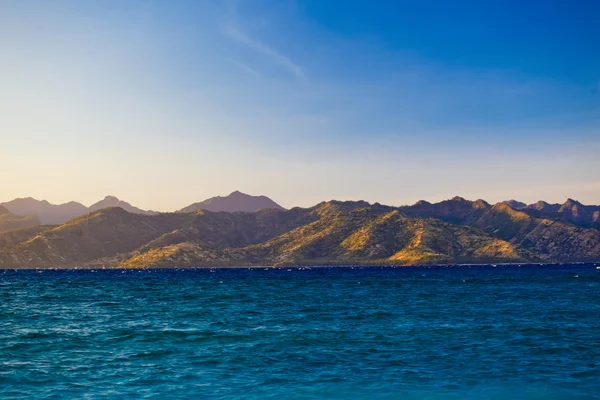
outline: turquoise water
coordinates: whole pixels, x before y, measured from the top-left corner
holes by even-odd
[[[113,271],[0,271],[0,399],[61,398],[343,399],[600,399],[600,271],[591,265],[541,267],[377,268],[250,269]]]

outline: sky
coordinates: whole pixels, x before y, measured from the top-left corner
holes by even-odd
[[[392,205],[411,204],[419,200],[439,201],[458,195],[471,199],[564,202],[569,196],[587,204],[600,204],[600,2],[592,0],[538,1],[463,1],[262,0],[200,1],[176,0],[1,0],[0,11],[0,202],[28,196],[58,204],[73,200],[89,205],[110,194],[146,209],[168,211],[236,190],[255,195],[265,194],[286,207],[313,205],[324,200],[364,200]]]

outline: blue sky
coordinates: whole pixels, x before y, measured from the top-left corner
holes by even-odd
[[[600,50],[600,3],[593,1],[375,1],[113,1],[53,1],[7,0],[0,2],[0,132],[3,152],[0,167],[5,172],[0,201],[27,195],[57,203],[76,199],[88,205],[109,193],[148,209],[170,210],[232,190],[268,195],[285,206],[308,206],[327,199],[362,199],[397,205],[424,199],[435,201],[458,195],[495,202],[513,197],[530,203],[539,199],[560,202],[571,196],[587,203],[600,204]]]

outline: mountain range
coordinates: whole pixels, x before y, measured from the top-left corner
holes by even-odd
[[[186,208],[173,213],[144,214],[129,212],[121,207],[104,208],[73,219],[61,225],[32,226],[0,233],[0,268],[36,267],[120,267],[124,268],[271,265],[382,264],[404,265],[468,263],[599,261],[600,257],[600,230],[595,226],[597,206],[584,206],[570,199],[549,217],[538,215],[538,208],[507,202],[492,205],[482,200],[470,201],[459,197],[436,203],[420,201],[411,206],[394,207],[360,201],[327,201],[308,208],[296,207],[288,210],[264,207],[248,212],[209,211],[195,204],[188,213]],[[228,197],[245,199],[235,192]],[[218,197],[203,204],[210,204],[222,198]]]
[[[594,206],[584,205],[577,201],[569,198],[564,204],[551,204],[541,201],[520,209],[525,212],[534,217],[555,219],[576,224],[585,227],[592,227],[600,229],[600,206]]]
[[[154,215],[158,212],[138,208],[113,196],[106,196],[104,199],[88,207],[74,201],[58,205],[52,204],[45,200],[37,200],[30,197],[26,198],[18,198],[0,205],[14,216],[27,217],[37,217],[42,224],[62,224],[72,219],[104,208],[119,207],[131,213],[146,215]],[[227,196],[218,196],[190,205],[178,211],[181,212],[191,212],[203,209],[211,211],[222,211],[233,212],[237,211],[252,212],[262,208],[269,208],[283,210],[285,209],[265,196],[252,196],[236,191]]]
[[[18,198],[8,202],[0,204],[11,213],[18,216],[36,216],[42,224],[54,224],[63,223],[73,218],[88,213],[88,208],[81,204],[73,201],[68,203],[57,205],[52,204],[45,200],[40,201],[30,197],[26,198]]]

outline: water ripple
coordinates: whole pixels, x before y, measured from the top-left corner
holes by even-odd
[[[555,267],[383,268],[240,269],[120,271],[0,271],[0,398],[94,398],[315,399],[600,399],[600,290],[600,272],[588,265]]]

